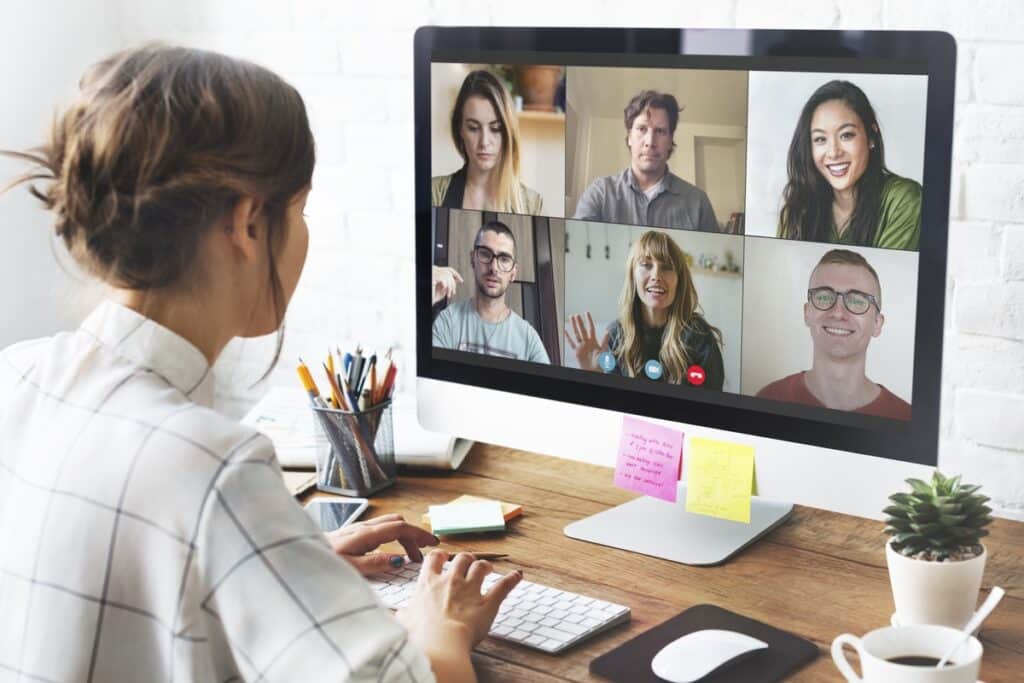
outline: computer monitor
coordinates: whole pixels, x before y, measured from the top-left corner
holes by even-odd
[[[760,499],[792,502],[877,518],[887,495],[907,476],[921,476],[937,459],[956,46],[949,34],[934,32],[423,27],[415,36],[415,178],[418,413],[424,427],[537,452],[613,466],[624,414],[672,424],[685,433],[754,446]],[[767,521],[765,531],[785,516],[788,507]]]

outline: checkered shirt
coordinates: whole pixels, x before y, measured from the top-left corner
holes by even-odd
[[[270,440],[212,410],[213,378],[203,354],[184,338],[116,303],[102,303],[77,331],[13,345],[0,353],[0,681],[431,681],[428,660],[407,639],[407,634],[352,567],[334,554],[320,531],[286,491]]]

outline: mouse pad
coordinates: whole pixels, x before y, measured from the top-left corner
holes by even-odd
[[[709,604],[694,606],[591,661],[590,672],[618,682],[645,682],[660,683],[664,681],[650,670],[651,660],[664,646],[685,634],[704,629],[724,629],[746,634],[768,643],[769,648],[726,666],[701,679],[701,683],[749,683],[753,681],[769,683],[782,680],[818,656],[818,648],[811,642],[763,623]]]

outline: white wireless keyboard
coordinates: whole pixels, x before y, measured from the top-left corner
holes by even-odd
[[[522,580],[503,602],[489,633],[493,637],[514,642],[549,653],[559,652],[615,625],[629,621],[631,614],[628,607]],[[369,583],[386,606],[395,609],[403,607],[412,597],[420,567],[419,563],[409,563],[402,568],[368,577]],[[501,577],[493,571],[482,583],[485,590]]]

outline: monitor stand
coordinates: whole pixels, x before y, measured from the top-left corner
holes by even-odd
[[[749,524],[686,512],[686,486],[680,484],[676,503],[644,496],[565,526],[564,533],[572,538],[692,565],[711,565],[720,564],[783,522],[792,512],[793,504],[767,500],[754,496],[751,501],[751,519]]]

